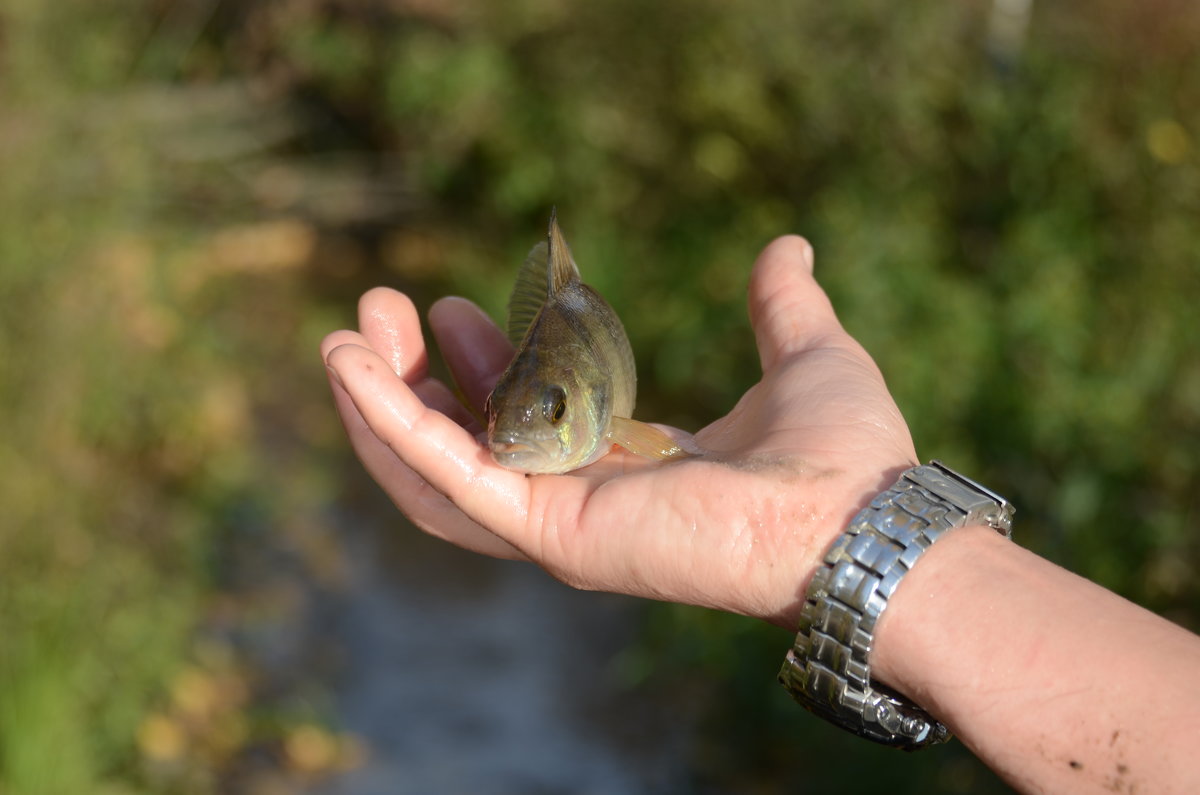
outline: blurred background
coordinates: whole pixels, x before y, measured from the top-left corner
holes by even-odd
[[[818,274],[848,327],[879,360],[925,458],[941,457],[1015,501],[1019,542],[1195,630],[1199,628],[1200,230],[1200,6],[1185,0],[925,3],[609,2],[442,0],[2,0],[0,10],[0,549],[0,793],[64,793],[795,792],[987,792],[1004,788],[958,744],[912,756],[868,746],[803,713],[773,682],[789,633],[709,612],[570,591],[527,566],[482,560],[425,538],[406,524],[354,461],[331,406],[316,344],[328,330],[353,326],[356,296],[377,283],[409,291],[421,309],[446,292],[469,296],[499,319],[516,269],[556,206],[579,263],[622,316],[639,357],[640,415],[694,430],[727,411],[759,374],[743,302],[752,258],[775,235],[798,231],[816,245]]]

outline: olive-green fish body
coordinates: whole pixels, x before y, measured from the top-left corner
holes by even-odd
[[[487,400],[488,442],[493,458],[504,467],[530,473],[562,473],[586,466],[606,454],[614,443],[647,457],[668,458],[684,455],[678,446],[661,431],[631,419],[636,395],[636,372],[632,350],[620,320],[604,299],[592,288],[584,284],[553,216],[548,242],[536,245],[522,268],[509,303],[508,333],[518,349]]]

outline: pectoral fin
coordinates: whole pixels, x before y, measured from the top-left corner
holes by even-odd
[[[628,418],[612,417],[608,437],[610,441],[637,455],[657,460],[685,458],[691,454],[682,449],[679,444],[662,431],[651,425]]]

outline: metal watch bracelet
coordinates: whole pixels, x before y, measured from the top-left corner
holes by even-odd
[[[869,660],[876,624],[898,584],[923,553],[948,530],[971,524],[987,524],[1009,538],[1014,510],[1007,500],[936,461],[904,471],[898,481],[855,516],[847,530],[837,538],[810,582],[802,610],[798,635],[779,673],[780,682],[800,704],[821,717],[857,735],[890,746],[910,751],[950,739],[948,728],[915,704],[871,681]]]

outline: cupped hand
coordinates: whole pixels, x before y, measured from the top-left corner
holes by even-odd
[[[654,462],[617,449],[593,465],[565,475],[524,475],[498,467],[481,441],[484,429],[447,386],[431,377],[417,313],[407,296],[385,288],[369,291],[360,302],[360,332],[337,331],[321,344],[339,412],[358,457],[397,505],[420,529],[468,549],[499,557],[531,560],[570,585],[711,607],[761,618],[794,629],[808,580],[827,547],[862,506],[917,460],[908,429],[871,358],[841,327],[824,292],[812,278],[812,248],[799,237],[783,237],[768,246],[755,263],[749,286],[749,309],[764,375],[726,416],[695,433],[665,429],[700,454],[680,461]],[[503,333],[476,306],[462,299],[447,297],[430,308],[430,325],[464,398],[478,411],[513,352]]]

